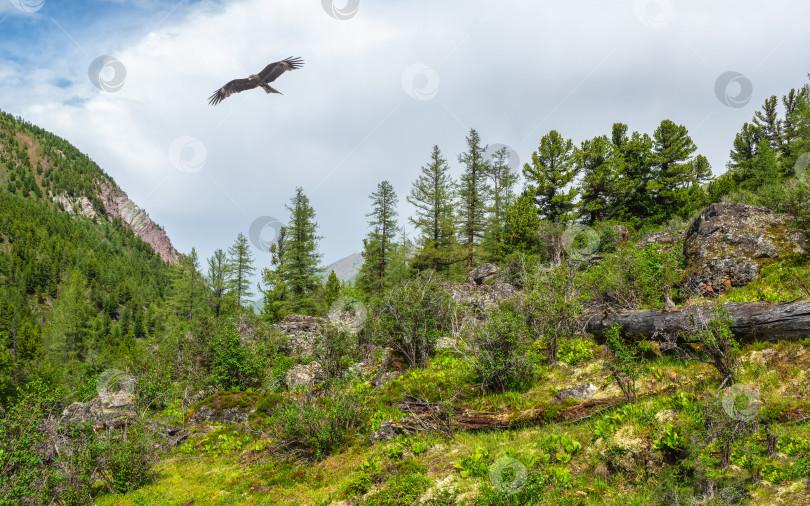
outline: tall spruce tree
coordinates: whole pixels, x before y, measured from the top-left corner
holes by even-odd
[[[460,259],[458,244],[455,235],[454,205],[455,185],[449,173],[449,168],[438,146],[434,146],[428,163],[421,168],[421,173],[413,185],[407,201],[416,207],[415,215],[408,220],[416,227],[420,234],[417,240],[418,250],[413,261],[414,267],[418,269],[431,269],[441,272]]]
[[[301,187],[297,187],[296,192],[287,208],[291,213],[286,235],[280,268],[281,279],[286,283],[288,296],[285,306],[291,312],[302,314],[316,315],[318,309],[313,297],[320,287],[319,263],[321,255],[318,251],[318,242],[321,237],[316,234],[317,226],[315,219],[315,212]]]
[[[519,175],[509,166],[510,149],[504,146],[493,153],[489,162],[488,177],[491,183],[491,196],[488,222],[482,242],[482,247],[486,254],[489,261],[497,262],[504,258],[504,239],[507,209],[514,203],[516,196],[514,190]]]
[[[225,253],[222,249],[217,249],[212,256],[207,260],[208,268],[206,279],[209,289],[210,304],[211,308],[214,312],[215,316],[219,316],[222,310],[225,297],[227,292],[229,275],[228,270],[228,262]]]
[[[359,275],[358,282],[361,288],[368,293],[375,293],[383,290],[386,283],[386,274],[394,252],[393,247],[398,229],[397,224],[397,209],[398,201],[397,196],[390,182],[382,181],[370,196],[372,203],[372,212],[366,215],[369,219],[368,223],[372,230],[364,241],[364,250],[362,254],[364,262]]]
[[[527,194],[533,196],[541,218],[554,223],[569,221],[574,218],[573,211],[575,207],[574,201],[578,193],[578,189],[572,185],[578,171],[575,162],[573,142],[569,139],[564,139],[559,132],[553,130],[541,138],[539,147],[532,155],[532,162],[524,164],[523,171],[527,186]]]
[[[237,308],[241,309],[244,299],[253,295],[250,289],[250,276],[254,275],[255,269],[253,263],[254,259],[251,253],[247,237],[240,231],[234,243],[228,250],[228,271],[230,275],[229,282],[229,288],[235,299]]]
[[[653,214],[653,204],[650,192],[648,188],[653,177],[654,156],[653,149],[653,142],[649,135],[637,132],[627,135],[628,126],[621,123],[615,123],[612,128],[611,142],[614,153],[613,162],[615,166],[617,181],[616,192],[617,200],[613,207],[612,215],[630,223],[637,227],[641,225],[645,219]]]
[[[465,167],[458,186],[459,205],[458,210],[459,233],[461,241],[466,250],[466,261],[467,269],[471,269],[478,252],[478,246],[486,227],[486,219],[489,201],[491,197],[491,190],[488,184],[488,178],[491,170],[489,163],[485,156],[486,146],[482,146],[480,137],[476,130],[472,129],[466,139],[467,145],[467,151],[459,155],[458,159]]]
[[[284,304],[287,299],[287,285],[282,277],[284,252],[285,251],[287,228],[281,226],[277,241],[270,245],[269,250],[271,254],[271,265],[262,269],[262,280],[264,287],[259,286],[261,291],[264,296],[264,301],[262,313],[266,319],[272,323],[282,320],[286,315],[284,308]]]
[[[204,304],[204,287],[200,270],[199,257],[194,247],[189,254],[181,256],[175,270],[169,292],[168,303],[175,315],[190,322],[194,320],[194,316],[199,310],[199,306]],[[137,307],[135,315],[140,315],[141,311]]]

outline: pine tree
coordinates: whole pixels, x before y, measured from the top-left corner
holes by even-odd
[[[529,195],[522,195],[516,199],[514,203],[507,208],[504,235],[504,256],[518,252],[528,254],[538,253],[538,237],[537,233],[540,225],[540,220],[533,197]]]
[[[486,146],[482,146],[480,137],[476,130],[472,129],[466,139],[467,145],[467,151],[461,154],[458,159],[465,167],[458,186],[459,206],[458,220],[460,228],[459,232],[461,241],[465,245],[467,270],[472,268],[480,240],[484,234],[488,204],[491,197],[491,190],[487,183],[488,178],[491,171],[489,162],[485,157]]]
[[[740,186],[746,189],[755,190],[761,187],[779,182],[780,178],[780,168],[776,156],[776,152],[771,147],[768,139],[763,139],[758,146],[756,155],[751,162],[751,176]]]
[[[199,270],[199,258],[195,248],[192,248],[190,254],[181,256],[175,271],[169,290],[169,304],[175,314],[191,322],[194,318],[195,313],[198,309],[204,294],[202,284],[202,280]],[[141,308],[135,308],[133,314],[133,323],[136,323],[136,314],[141,314]],[[142,328],[137,331],[134,330],[137,338],[137,332],[143,332]]]
[[[369,235],[364,241],[364,250],[362,254],[364,262],[359,275],[358,282],[361,288],[368,293],[375,293],[383,290],[385,286],[387,269],[392,259],[393,247],[397,231],[397,196],[391,184],[387,181],[383,181],[378,186],[376,191],[371,194],[372,206],[372,212],[366,215],[370,219],[368,223],[372,230]]]
[[[229,277],[227,257],[222,249],[216,249],[212,257],[208,259],[208,271],[206,279],[210,290],[210,304],[216,317],[220,315],[223,305],[225,296],[227,292],[228,282]]]
[[[514,188],[518,180],[518,176],[509,165],[509,149],[504,146],[493,153],[489,162],[488,178],[491,182],[491,204],[488,210],[489,218],[482,242],[482,246],[487,256],[488,261],[498,262],[504,258],[503,246],[506,222],[506,211],[514,202],[516,198]]]
[[[612,128],[611,141],[617,181],[616,190],[617,200],[613,205],[612,215],[638,227],[646,218],[653,215],[653,205],[650,192],[648,188],[653,178],[654,155],[653,150],[653,141],[648,135],[634,132],[628,137],[627,132],[627,125],[620,123],[615,123]]]
[[[746,122],[739,133],[737,133],[733,142],[733,146],[729,156],[730,160],[727,165],[728,169],[733,172],[734,180],[739,183],[750,177],[752,160],[756,156],[758,147],[761,141],[765,136],[761,129],[755,125],[750,124]]]
[[[88,343],[89,326],[92,309],[89,303],[89,294],[84,276],[76,268],[67,280],[60,284],[59,295],[47,317],[44,330],[47,348],[56,363],[61,363],[66,366],[70,360],[82,360],[87,350],[92,343]]]
[[[459,250],[455,235],[455,226],[453,204],[455,185],[449,173],[449,168],[438,147],[434,145],[430,162],[421,168],[421,173],[414,183],[407,201],[416,207],[415,217],[409,217],[410,222],[421,232],[417,241],[418,250],[414,259],[414,267],[421,269],[429,268],[438,271],[446,271],[450,265],[459,261]]]
[[[540,146],[532,155],[532,162],[524,165],[523,174],[526,180],[528,194],[534,197],[541,218],[554,223],[569,221],[574,218],[572,213],[575,207],[574,201],[578,193],[578,189],[574,187],[564,190],[572,184],[578,172],[575,162],[573,142],[569,139],[564,139],[556,130],[552,130],[541,139]]]
[[[609,214],[611,205],[619,198],[616,194],[617,182],[616,166],[613,159],[612,145],[607,136],[600,136],[582,142],[581,146],[576,153],[577,166],[582,173],[580,188],[579,214],[592,226],[596,221],[602,220]]]
[[[320,237],[316,235],[317,224],[315,220],[315,213],[301,187],[298,187],[291,203],[287,208],[291,213],[280,268],[281,279],[286,283],[288,291],[288,299],[285,306],[295,313],[314,315],[318,310],[312,297],[320,287],[319,262],[321,257],[317,249],[317,244]]]
[[[236,307],[241,309],[244,298],[254,295],[250,290],[250,276],[254,275],[255,269],[253,263],[254,259],[251,253],[247,237],[240,231],[234,243],[228,250],[228,265],[227,270],[230,275],[229,282],[229,287],[230,291],[235,297]]]
[[[778,100],[775,95],[767,98],[760,111],[756,111],[752,122],[762,131],[765,137],[769,142],[770,148],[777,151],[781,150],[783,139],[783,122],[780,118],[777,110]]]
[[[654,203],[652,218],[654,222],[660,223],[665,221],[675,214],[687,214],[691,207],[688,199],[690,187],[697,182],[696,175],[692,173],[695,167],[691,162],[692,155],[697,149],[686,128],[669,120],[663,120],[653,134],[655,159],[654,176],[647,186],[651,193]]]

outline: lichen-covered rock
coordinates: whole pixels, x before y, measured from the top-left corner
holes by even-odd
[[[91,423],[133,418],[136,416],[135,401],[135,394],[125,391],[105,392],[88,402],[74,402],[64,409],[61,418],[62,423],[68,422]]]
[[[197,403],[187,414],[187,422],[191,424],[210,423],[226,423],[233,424],[246,422],[259,400],[259,394],[248,392],[218,392]]]
[[[684,254],[686,258],[686,271],[682,282],[687,291],[699,295],[718,295],[734,287],[743,286],[754,280],[763,266],[776,261],[806,252],[808,244],[803,233],[791,227],[794,218],[785,214],[775,213],[763,207],[732,203],[716,203],[706,208],[690,227],[684,245]]]
[[[312,356],[316,345],[320,339],[320,327],[322,323],[320,319],[314,317],[302,315],[291,315],[280,322],[271,326],[286,335],[288,339],[287,346],[287,351],[290,356],[297,358],[304,358]]]
[[[459,302],[470,304],[477,315],[479,313],[484,315],[502,302],[514,298],[520,294],[520,291],[511,284],[500,281],[496,281],[491,284],[476,285],[463,283],[442,283],[440,284],[449,294],[452,300]]]
[[[473,269],[468,276],[468,283],[474,285],[481,285],[489,281],[494,280],[499,270],[497,265],[489,263],[485,263]]]
[[[573,399],[576,400],[587,400],[591,398],[598,388],[591,383],[580,385],[571,388],[565,389],[555,394],[555,397],[559,400]]]
[[[650,245],[672,245],[682,243],[685,238],[685,233],[680,233],[674,235],[664,231],[660,231],[649,234],[636,243],[636,248],[640,249]]]
[[[289,391],[301,388],[311,388],[317,383],[325,381],[326,377],[321,366],[318,362],[311,362],[310,364],[302,365],[297,365],[289,369],[285,375],[285,383]]]

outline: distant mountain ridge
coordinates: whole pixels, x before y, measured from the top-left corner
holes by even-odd
[[[120,220],[122,225],[130,229],[142,240],[151,246],[163,261],[173,263],[178,262],[178,254],[164,230],[148,216],[146,212],[129,199],[128,195],[96,164],[67,141],[41,128],[0,111],[0,183],[6,183],[7,190],[29,198],[51,200],[58,210],[87,217],[93,219]]]
[[[341,282],[354,282],[364,262],[363,256],[359,253],[354,253],[327,266],[321,271],[321,275],[324,280],[327,279],[331,271],[334,270],[336,275]]]

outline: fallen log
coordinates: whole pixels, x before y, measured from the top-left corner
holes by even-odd
[[[590,333],[598,340],[603,340],[607,330],[617,323],[621,325],[623,335],[632,338],[664,341],[676,336],[690,337],[694,335],[698,326],[716,318],[713,305],[703,304],[694,306],[684,306],[659,310],[635,310],[601,314],[590,318],[586,323],[585,330]],[[780,303],[759,302],[741,303],[730,302],[723,305],[732,319],[730,328],[736,339],[742,342],[749,342],[759,340],[773,341],[784,340],[797,340],[810,338],[810,299]]]

